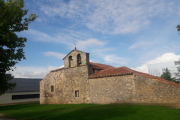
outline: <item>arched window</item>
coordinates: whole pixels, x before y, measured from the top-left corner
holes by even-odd
[[[77,56],[77,66],[80,66],[81,62],[81,55],[79,53]]]
[[[73,57],[71,56],[69,56],[69,67],[73,67],[72,66]]]

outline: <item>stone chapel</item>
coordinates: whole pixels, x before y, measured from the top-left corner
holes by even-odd
[[[161,78],[144,73],[133,70],[124,66],[115,68],[109,65],[91,62],[89,60],[89,54],[75,49],[68,54],[64,57],[64,67],[59,69],[53,70],[45,76],[43,80],[40,81],[40,104],[67,104],[90,103],[103,104],[114,103],[180,103],[180,84],[175,83]]]

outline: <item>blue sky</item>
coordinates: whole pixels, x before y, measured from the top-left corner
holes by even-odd
[[[16,66],[15,71],[11,72],[15,77],[27,77],[42,78],[51,70],[63,66],[63,62],[62,58],[72,50],[74,49],[75,43],[78,50],[84,51],[90,53],[90,61],[111,65],[117,67],[122,66],[126,66],[143,72],[147,72],[147,65],[153,63],[164,62],[172,60],[178,60],[180,56],[180,36],[176,28],[177,24],[180,24],[180,0],[150,0],[146,1],[142,0],[57,0],[24,0],[25,4],[25,8],[29,10],[27,17],[32,13],[34,13],[39,17],[29,25],[29,30],[18,33],[16,34],[20,37],[27,37],[27,42],[25,48],[24,48],[26,59],[19,62]]]

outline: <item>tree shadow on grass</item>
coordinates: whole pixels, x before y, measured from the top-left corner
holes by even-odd
[[[108,105],[101,105],[99,106],[91,107],[82,109],[65,114],[61,115],[61,119],[66,120],[82,120],[80,119],[85,120],[104,120],[108,119],[119,118],[117,119],[123,118],[131,114],[136,114],[137,110],[130,106],[124,106],[120,105],[122,106]],[[58,119],[58,116],[54,116],[54,119]]]
[[[14,113],[7,117],[9,117],[19,119],[24,119],[29,120],[40,119],[47,120],[51,119],[70,120],[101,120],[112,119],[119,118],[117,119],[123,118],[131,114],[136,114],[136,113],[138,110],[131,106],[115,105],[111,105],[90,105],[83,107],[82,106],[78,108],[78,105],[77,108],[65,107],[51,109],[44,111],[37,111],[18,113]]]

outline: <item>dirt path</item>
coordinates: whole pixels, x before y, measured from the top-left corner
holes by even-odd
[[[0,120],[16,120],[14,119],[2,118],[3,116],[3,114],[0,114]]]

